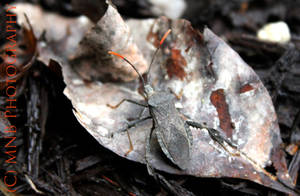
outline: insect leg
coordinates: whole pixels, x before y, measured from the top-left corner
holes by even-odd
[[[197,128],[203,129],[203,128],[207,130],[211,138],[222,146],[224,145],[224,142],[231,146],[231,147],[236,148],[238,147],[229,140],[221,135],[220,134],[217,130],[212,128],[208,128],[199,123],[191,121],[186,121],[186,123],[190,126]]]
[[[129,122],[125,128],[117,131],[113,133],[112,133],[111,137],[113,137],[113,135],[117,133],[121,133],[127,131],[129,130],[127,129],[129,129],[135,126],[135,125],[148,119],[151,119],[152,117],[153,116],[149,116],[139,119]]]
[[[184,127],[185,125],[185,130],[188,137],[188,142],[189,140],[191,147],[193,144],[193,136],[191,131],[187,122],[185,122]]]
[[[180,100],[183,94],[183,89],[182,87],[179,93],[180,94],[177,94],[170,88],[167,89],[171,92],[169,93],[171,93],[175,96],[177,100]]]
[[[148,108],[143,108],[139,114],[137,119],[140,119],[142,116],[145,110],[146,109]]]
[[[186,124],[192,127],[198,128],[201,129],[206,128],[206,127],[199,123],[192,121],[186,121]]]
[[[149,134],[148,135],[146,139],[146,147],[145,158],[148,174],[149,172],[149,175],[155,176],[155,174],[154,170],[151,166],[150,164],[148,155],[150,154],[151,148],[150,142],[151,140],[152,135],[154,128],[154,124],[151,129]]]
[[[127,133],[128,138],[130,147],[128,151],[125,154],[126,157],[131,151],[133,151],[134,148],[133,147],[132,141],[130,137],[130,135],[128,131],[131,127],[133,127],[137,124],[153,117],[149,116],[147,116],[147,117],[136,120],[129,123],[126,128],[123,129],[116,132],[117,133],[123,132],[126,131]],[[112,133],[111,137],[114,137],[112,136],[116,133]]]
[[[140,106],[147,107],[148,107],[148,105],[141,103],[138,102],[133,100],[127,99],[122,99],[118,104],[114,106],[109,104],[106,104],[107,106],[113,109],[115,109],[119,107],[122,103],[126,101]]]
[[[127,134],[129,142],[130,148],[129,149],[125,154],[126,158],[127,156],[133,149],[132,141],[130,137],[130,135],[127,129],[127,132],[126,130]]]

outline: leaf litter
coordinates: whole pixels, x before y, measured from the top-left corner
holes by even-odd
[[[282,143],[275,111],[270,96],[257,75],[227,44],[206,27],[202,33],[192,28],[191,24],[185,20],[172,20],[162,17],[158,19],[128,20],[124,22],[114,7],[109,5],[106,12],[100,20],[96,22],[97,16],[90,16],[95,23],[90,29],[90,24],[81,26],[80,32],[66,30],[65,35],[45,47],[43,40],[38,40],[39,59],[50,65],[54,63],[53,58],[61,64],[66,85],[65,93],[72,103],[76,118],[83,126],[100,144],[121,156],[140,163],[145,163],[145,141],[152,124],[151,120],[139,124],[129,130],[134,150],[127,155],[130,144],[126,133],[118,133],[112,138],[107,137],[112,133],[122,129],[140,114],[145,116],[148,112],[137,106],[129,104],[123,104],[118,110],[112,110],[106,104],[114,104],[125,98],[144,101],[139,92],[141,85],[137,80],[137,75],[127,64],[107,54],[110,49],[122,54],[137,66],[141,73],[145,73],[160,39],[167,29],[171,28],[172,32],[157,55],[150,74],[151,82],[156,89],[170,90],[177,96],[176,107],[185,118],[200,122],[216,130],[230,142],[221,143],[211,137],[205,129],[192,129],[194,146],[192,150],[190,164],[187,170],[180,170],[170,164],[162,154],[156,139],[152,139],[151,165],[159,170],[174,174],[189,175],[200,177],[230,177],[250,180],[276,190],[291,194],[298,194],[294,188],[294,179],[289,176],[284,152],[281,147]],[[70,21],[63,19],[66,23],[60,27],[76,27],[81,21]],[[295,159],[295,164],[288,170],[294,170],[299,167]],[[72,53],[77,46],[77,53]],[[62,44],[60,47],[54,44]],[[58,52],[55,48],[61,48]]]
[[[284,153],[281,148],[281,139],[275,111],[270,96],[257,75],[226,43],[207,28],[201,33],[193,29],[190,23],[185,20],[172,20],[162,17],[156,20],[129,20],[124,22],[113,7],[109,6],[106,13],[86,35],[80,43],[75,56],[67,63],[63,65],[64,79],[67,85],[65,93],[72,102],[74,109],[74,113],[78,120],[95,139],[102,145],[123,157],[138,162],[145,163],[145,140],[152,125],[151,119],[139,124],[129,130],[134,150],[127,155],[130,146],[127,133],[116,133],[112,139],[108,137],[111,133],[120,131],[132,119],[137,118],[139,113],[146,114],[141,107],[125,103],[118,109],[112,110],[106,104],[116,104],[124,98],[143,101],[143,97],[138,94],[139,83],[134,80],[136,76],[130,66],[105,54],[110,50],[116,51],[127,58],[140,69],[139,62],[144,66],[149,64],[157,42],[168,28],[172,28],[172,33],[166,40],[161,50],[157,55],[150,76],[153,86],[157,89],[169,89],[180,97],[176,102],[179,111],[188,119],[203,123],[217,130],[235,145],[220,144],[211,138],[206,130],[192,129],[193,139],[193,146],[189,168],[183,171],[176,168],[169,164],[162,155],[158,146],[157,142],[153,141],[150,164],[157,169],[170,173],[192,175],[200,177],[230,177],[247,179],[283,192],[294,194],[294,185],[288,173]],[[100,36],[112,36],[109,41]],[[122,44],[124,38],[129,45]],[[145,67],[139,72],[144,73]]]

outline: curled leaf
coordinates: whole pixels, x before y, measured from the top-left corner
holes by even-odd
[[[121,59],[115,58],[107,53],[108,50],[117,51],[125,56],[129,56],[131,62],[135,64],[138,70],[142,73],[146,71],[147,64],[132,37],[128,25],[123,20],[117,11],[113,6],[109,5],[104,15],[90,31],[89,30],[81,42],[76,53],[72,58],[70,62],[72,66],[83,79],[90,81],[101,79],[101,80],[128,81],[135,79],[137,75],[128,64]]]

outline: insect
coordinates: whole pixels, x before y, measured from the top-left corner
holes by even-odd
[[[131,141],[128,133],[128,129],[145,120],[150,119],[153,121],[152,128],[146,139],[146,162],[149,174],[153,175],[153,170],[150,164],[147,156],[150,152],[150,143],[153,132],[155,134],[161,149],[168,159],[181,169],[184,170],[188,168],[190,161],[190,155],[193,143],[193,137],[189,126],[195,127],[200,129],[205,128],[202,124],[191,121],[186,121],[183,116],[177,109],[175,106],[175,97],[171,92],[163,91],[156,91],[150,84],[148,79],[145,81],[133,64],[123,56],[110,50],[108,53],[123,59],[136,71],[143,86],[143,92],[146,103],[140,103],[134,100],[124,99],[114,106],[107,105],[114,109],[120,106],[124,102],[126,101],[149,109],[150,116],[144,117],[136,120],[127,126],[123,131],[127,131],[128,137],[130,141],[130,149],[128,153],[133,149]],[[149,72],[153,63],[155,56],[166,38],[171,31],[169,28],[162,38],[153,56],[149,67],[146,73],[147,78],[149,78]],[[214,140],[222,142],[223,141],[216,130],[211,129],[207,129],[210,135]]]

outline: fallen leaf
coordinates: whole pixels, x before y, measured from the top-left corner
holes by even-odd
[[[87,17],[83,16],[70,18],[70,17],[61,16],[54,13],[49,12],[45,11],[39,6],[28,3],[17,3],[10,5],[17,7],[11,11],[17,14],[18,18],[18,24],[22,25],[26,21],[24,14],[26,14],[30,20],[30,22],[33,27],[34,32],[36,36],[39,40],[37,47],[39,52],[38,60],[42,61],[44,64],[48,65],[51,59],[55,59],[59,62],[73,54],[77,47],[79,42],[82,38],[88,29],[91,27],[92,23]]]
[[[64,79],[67,86],[64,92],[71,101],[75,109],[74,113],[78,120],[99,143],[121,156],[134,161],[145,163],[145,140],[152,126],[152,120],[145,121],[130,129],[129,132],[134,149],[127,155],[130,146],[127,134],[117,132],[125,127],[130,119],[138,118],[139,114],[147,115],[148,111],[143,111],[142,107],[128,103],[123,103],[118,109],[111,109],[107,104],[113,105],[119,102],[124,98],[143,101],[143,97],[138,94],[139,84],[137,80],[133,82],[115,82],[106,80],[107,74],[120,81],[127,81],[135,78],[133,70],[127,72],[119,70],[126,66],[124,62],[105,54],[109,49],[122,54],[137,65],[135,61],[141,62],[144,58],[149,65],[158,39],[171,27],[172,32],[167,38],[156,58],[150,74],[151,82],[155,89],[170,90],[182,98],[176,101],[177,109],[189,119],[206,125],[216,130],[235,145],[221,144],[212,139],[206,130],[192,129],[193,139],[193,146],[190,163],[187,170],[179,170],[165,161],[155,137],[153,136],[150,163],[154,168],[171,173],[191,175],[201,177],[230,177],[246,179],[250,180],[285,193],[296,194],[293,183],[287,171],[285,156],[280,147],[281,141],[280,133],[276,115],[270,96],[255,72],[221,39],[212,32],[206,28],[202,34],[193,29],[188,21],[184,20],[173,21],[163,17],[157,20],[127,20],[128,29],[113,7],[109,6],[106,13],[88,33],[80,44],[76,58],[69,63],[64,63],[63,70]],[[175,57],[181,62],[187,62],[181,69],[186,74],[168,74],[172,68],[167,62]],[[122,44],[122,37],[127,37],[129,41],[129,46]],[[113,132],[117,133],[112,138],[108,137]],[[146,41],[150,34],[150,42]]]
[[[128,25],[123,20],[117,11],[113,6],[109,5],[106,12],[102,18],[98,21],[96,25],[89,30],[81,42],[75,54],[71,59],[70,63],[74,70],[76,70],[81,77],[88,81],[99,80],[129,81],[135,79],[137,76],[136,72],[126,62],[121,59],[115,58],[108,54],[109,50],[117,51],[126,56],[129,56],[130,61],[135,64],[137,69],[142,73],[146,71],[147,64],[129,32],[130,32]]]

